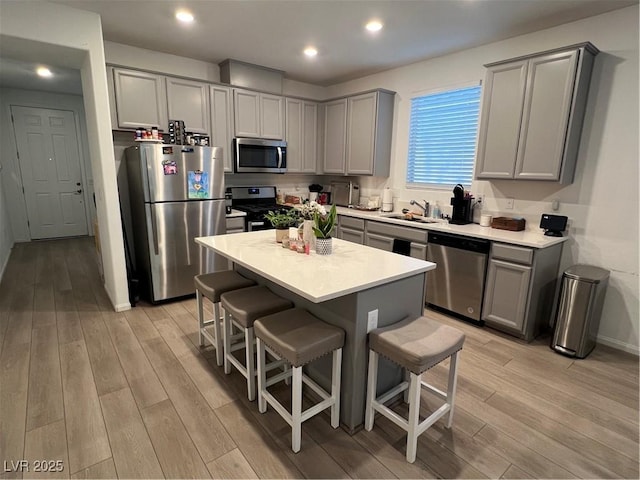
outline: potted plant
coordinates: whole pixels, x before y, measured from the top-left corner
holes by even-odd
[[[332,253],[332,239],[331,235],[335,226],[337,214],[335,205],[333,205],[328,214],[323,215],[318,212],[314,212],[314,224],[313,229],[316,239],[316,252],[321,255],[327,255]]]
[[[289,227],[297,227],[300,221],[298,212],[294,209],[281,209],[274,211],[270,211],[264,216],[276,230],[276,241],[281,243],[283,238],[287,236]]]

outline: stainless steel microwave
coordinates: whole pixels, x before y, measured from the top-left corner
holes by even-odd
[[[234,138],[233,142],[234,152],[234,171],[240,173],[250,173],[254,172],[263,173],[285,173],[287,164],[286,161],[286,148],[287,144],[285,141],[269,140],[250,138]]]

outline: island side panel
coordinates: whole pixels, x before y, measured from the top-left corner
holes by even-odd
[[[363,425],[368,361],[367,324],[369,311],[378,309],[378,326],[382,327],[393,324],[407,317],[417,318],[423,314],[425,279],[424,273],[320,303],[314,303],[237,264],[236,269],[246,277],[254,279],[257,283],[267,286],[276,294],[293,301],[296,307],[305,308],[322,320],[345,330],[345,346],[343,350],[341,401],[341,421],[346,430],[353,434]],[[308,374],[324,388],[330,388],[331,356],[325,356],[307,367]],[[381,363],[378,386],[379,393],[402,381],[400,369],[384,359]]]

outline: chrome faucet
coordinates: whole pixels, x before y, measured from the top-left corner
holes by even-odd
[[[423,217],[424,216],[427,217],[429,213],[429,203],[425,200],[423,200],[424,204],[424,206],[422,205],[418,202],[414,200],[410,200],[410,205],[415,205],[422,209],[424,213]]]

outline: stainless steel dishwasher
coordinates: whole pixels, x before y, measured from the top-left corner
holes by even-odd
[[[427,260],[437,264],[436,269],[428,272],[427,277],[426,298],[429,305],[451,312],[473,323],[480,325],[484,323],[481,319],[481,311],[485,278],[490,241],[449,234],[430,232],[428,236],[427,253]]]

